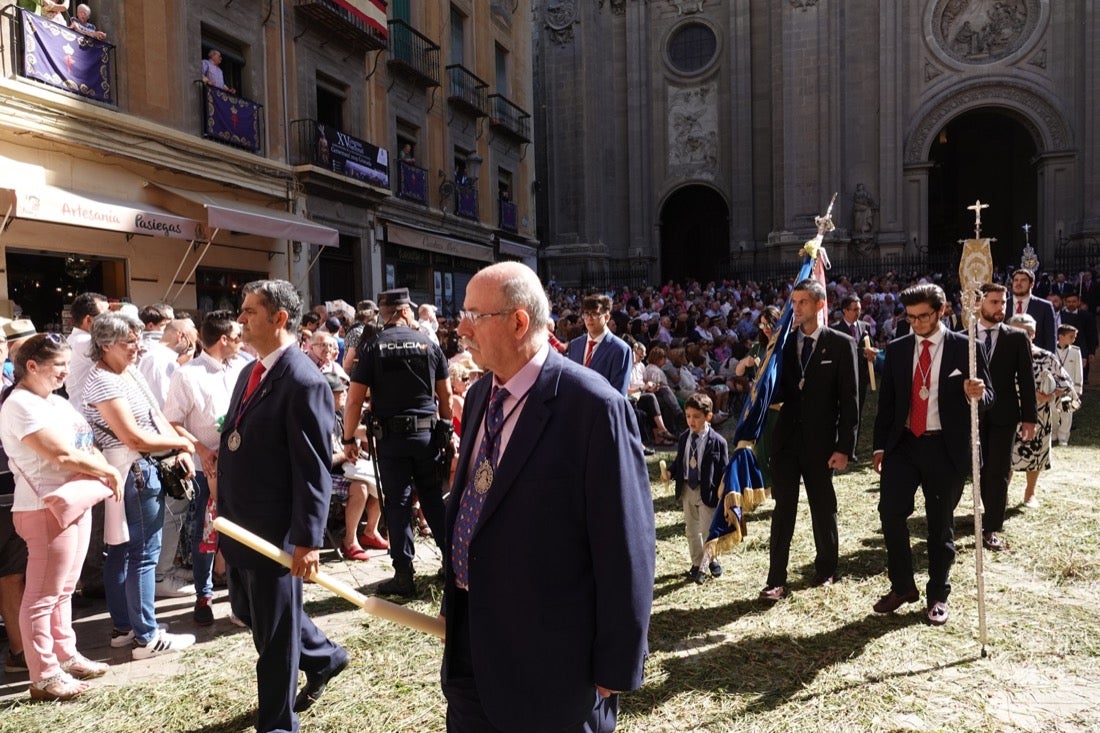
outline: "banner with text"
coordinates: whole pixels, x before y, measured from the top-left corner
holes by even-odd
[[[389,188],[390,183],[389,176],[388,151],[324,124],[317,124],[317,145],[315,161],[319,166],[350,177],[384,188]]]

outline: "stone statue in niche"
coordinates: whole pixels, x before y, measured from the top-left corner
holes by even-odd
[[[577,21],[576,0],[558,0],[549,4],[546,9],[546,23],[551,40],[559,46],[564,46],[572,42],[574,38],[573,26]]]
[[[716,170],[718,149],[718,125],[716,106],[711,102],[716,92],[713,84],[698,87],[670,90],[668,104],[669,165],[687,165],[710,171]]]
[[[853,242],[869,243],[874,239],[875,219],[878,209],[877,203],[863,183],[857,183],[852,202],[852,226],[851,235]]]

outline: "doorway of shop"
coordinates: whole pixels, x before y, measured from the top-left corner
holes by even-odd
[[[21,310],[23,317],[31,319],[40,331],[67,332],[72,328],[68,318],[68,306],[77,295],[83,292],[97,292],[107,296],[110,301],[127,298],[126,260],[74,254],[31,252],[8,248],[6,252],[6,267],[8,283],[8,297],[15,309]]]

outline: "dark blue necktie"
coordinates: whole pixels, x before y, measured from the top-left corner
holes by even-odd
[[[992,329],[985,329],[985,349],[987,357],[989,357],[993,348],[992,339]]]
[[[691,436],[688,454],[688,463],[687,480],[688,486],[692,489],[697,489],[700,484],[700,477],[698,460],[697,455],[698,435],[693,432]]]
[[[468,588],[469,570],[468,566],[469,544],[492,482],[492,473],[496,468],[504,419],[503,404],[509,393],[505,388],[494,388],[487,411],[485,433],[474,461],[470,476],[461,498],[452,538],[452,566],[457,585],[462,588]],[[484,466],[489,468],[487,475]]]
[[[801,362],[802,370],[805,371],[812,355],[814,346],[814,339],[811,337],[804,337],[801,354]]]

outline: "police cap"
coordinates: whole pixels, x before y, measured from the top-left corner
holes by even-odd
[[[379,304],[384,307],[396,307],[411,304],[408,288],[397,288],[391,290],[383,291],[379,296]]]

